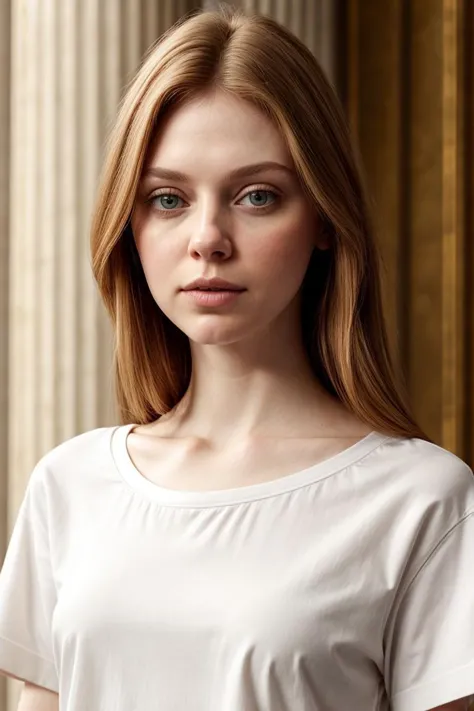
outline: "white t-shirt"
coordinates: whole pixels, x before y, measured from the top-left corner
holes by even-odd
[[[216,491],[171,490],[154,485],[135,469],[125,443],[133,424],[95,429],[67,440],[46,454],[33,469],[0,575],[0,669],[59,693],[61,711],[382,711],[422,711],[474,693],[474,475],[466,463],[444,449],[421,440],[389,437],[374,432],[343,452],[294,474],[254,485]]]

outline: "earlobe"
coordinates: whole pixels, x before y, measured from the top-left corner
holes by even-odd
[[[332,225],[323,215],[317,216],[316,231],[316,240],[315,249],[320,251],[324,251],[328,250],[331,246],[331,229]]]
[[[327,251],[330,247],[329,239],[327,237],[323,237],[319,239],[318,239],[316,247],[317,250],[322,251]]]
[[[326,251],[331,247],[331,243],[329,235],[327,231],[323,227],[317,235],[315,249],[322,251]]]

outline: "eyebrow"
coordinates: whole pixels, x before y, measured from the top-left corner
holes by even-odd
[[[243,166],[232,171],[228,175],[229,179],[244,177],[256,174],[268,170],[277,170],[285,172],[290,175],[295,175],[294,170],[282,164],[272,161],[268,161],[260,163]],[[172,170],[157,166],[153,166],[144,171],[142,176],[142,180],[149,177],[153,177],[179,181],[185,183],[189,183],[191,179],[185,174],[178,171]]]

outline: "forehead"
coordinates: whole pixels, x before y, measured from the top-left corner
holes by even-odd
[[[284,138],[277,126],[266,115],[250,102],[222,92],[216,92],[198,97],[170,111],[160,124],[148,150],[147,164],[185,164],[191,167],[193,163],[204,164],[216,162],[225,164],[227,168],[232,164],[273,160],[292,166],[293,162]]]

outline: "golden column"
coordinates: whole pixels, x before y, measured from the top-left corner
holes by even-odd
[[[360,147],[377,216],[386,268],[386,294],[391,316],[391,334],[403,361],[416,414],[422,426],[437,443],[464,458],[472,467],[474,460],[474,120],[474,3],[467,0],[426,0],[417,3],[406,0],[353,0],[348,5],[346,44],[346,104]]]

